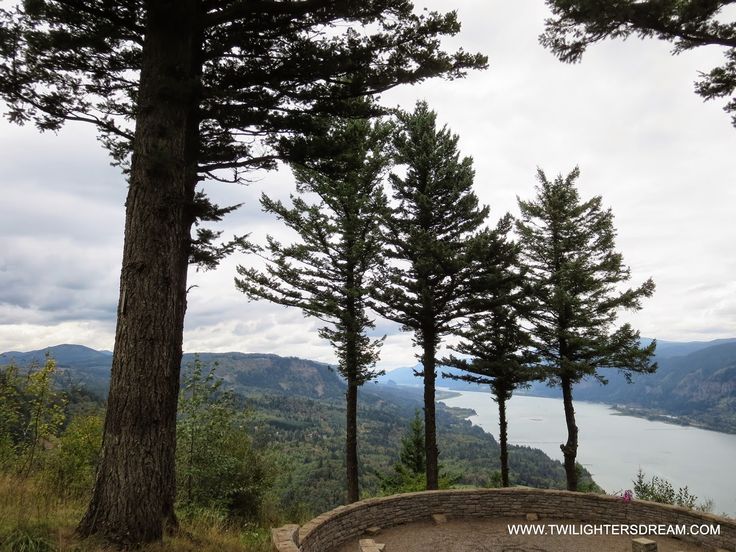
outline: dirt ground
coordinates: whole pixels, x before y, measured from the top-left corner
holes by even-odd
[[[631,552],[633,536],[593,535],[574,535],[562,536],[540,535],[509,535],[507,524],[545,525],[550,524],[566,524],[570,521],[542,520],[538,522],[529,522],[521,519],[506,518],[483,520],[451,520],[437,527],[430,522],[418,522],[386,529],[374,536],[362,536],[386,545],[385,552],[597,552],[601,551],[622,552]],[[658,545],[658,552],[701,552],[709,549],[691,544],[670,537],[648,536]],[[360,552],[359,539],[355,539],[330,552]]]

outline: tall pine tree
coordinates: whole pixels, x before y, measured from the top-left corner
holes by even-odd
[[[467,358],[451,357],[442,360],[443,364],[463,370],[466,374],[456,375],[447,373],[443,376],[489,386],[494,400],[498,404],[501,476],[503,486],[510,486],[509,476],[506,405],[515,390],[540,377],[536,354],[531,349],[531,337],[522,325],[522,317],[529,312],[529,302],[524,284],[525,276],[519,269],[519,246],[507,238],[512,226],[511,215],[506,215],[494,231],[486,231],[478,243],[480,264],[475,279],[475,292],[477,296],[473,304],[473,312],[466,323],[454,333],[463,340],[451,349]]]
[[[526,270],[535,303],[532,330],[534,345],[545,367],[549,383],[561,386],[568,436],[566,443],[561,445],[569,490],[577,490],[576,462],[578,443],[578,432],[573,404],[573,386],[585,377],[593,377],[602,383],[607,382],[599,370],[606,368],[618,368],[630,379],[632,372],[654,372],[657,366],[650,361],[657,343],[641,348],[639,333],[628,324],[613,326],[621,309],[640,310],[642,298],[651,296],[655,287],[651,278],[636,288],[622,288],[630,279],[630,269],[623,264],[622,255],[615,250],[615,234],[612,211],[603,209],[600,195],[582,203],[575,185],[580,170],[576,168],[566,177],[559,176],[550,182],[542,171],[538,171],[537,198],[531,201],[518,200],[522,218],[516,224],[522,247],[522,263]]]
[[[383,287],[377,291],[375,309],[385,317],[401,324],[404,329],[414,333],[414,341],[421,349],[422,376],[424,383],[424,404],[427,489],[437,489],[439,475],[435,415],[436,352],[442,338],[453,330],[454,322],[468,314],[474,268],[473,244],[488,213],[488,209],[479,205],[478,199],[472,190],[474,171],[469,156],[461,159],[457,148],[458,137],[445,128],[437,128],[436,115],[424,102],[420,102],[413,113],[399,114],[400,129],[395,140],[396,162],[407,170],[405,176],[390,175],[395,203],[385,221],[388,259],[382,279]]]
[[[291,197],[291,207],[263,195],[262,204],[265,211],[274,214],[299,235],[299,242],[285,246],[270,237],[262,255],[269,261],[265,271],[239,266],[236,286],[253,299],[265,299],[282,305],[298,307],[305,313],[327,323],[320,331],[320,335],[331,343],[338,359],[338,369],[347,382],[346,466],[347,470],[347,501],[352,502],[359,500],[357,436],[357,403],[359,386],[380,374],[372,370],[378,357],[381,340],[371,340],[366,332],[375,326],[365,310],[373,271],[380,261],[383,240],[379,223],[388,203],[381,184],[390,162],[385,152],[391,128],[382,122],[372,125],[366,120],[342,120],[323,136],[314,138],[303,145],[307,150],[320,150],[319,159],[309,167],[299,166],[294,168],[299,195]],[[304,196],[315,195],[319,200],[309,204]]]
[[[0,97],[6,102],[8,118],[17,123],[33,122],[40,130],[56,130],[69,120],[94,124],[115,162],[122,164],[129,176],[124,245],[112,370],[100,465],[90,504],[78,531],[83,535],[98,534],[110,541],[125,545],[159,540],[165,527],[174,529],[176,415],[189,261],[211,267],[239,241],[216,245],[218,233],[206,228],[192,237],[193,225],[218,220],[229,211],[212,205],[197,186],[203,179],[242,180],[244,171],[274,167],[276,160],[289,155],[289,136],[320,132],[324,116],[357,114],[352,98],[437,76],[461,77],[467,69],[485,67],[485,57],[464,53],[448,54],[440,48],[441,37],[459,32],[456,14],[415,14],[410,0],[324,1],[163,0],[103,2],[96,0],[35,0],[0,9]]]

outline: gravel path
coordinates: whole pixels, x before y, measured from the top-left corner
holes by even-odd
[[[521,519],[506,518],[483,520],[451,520],[437,527],[430,522],[418,522],[382,530],[378,535],[364,538],[371,538],[377,543],[385,543],[385,552],[589,552],[593,551],[632,552],[632,536],[595,535],[591,536],[578,535],[568,536],[509,536],[507,527],[508,523],[533,525],[556,523],[565,524],[570,522],[545,519],[539,522],[528,522]],[[671,538],[655,536],[647,538],[657,541],[658,552],[700,552],[708,549]],[[331,552],[359,552],[358,538]]]

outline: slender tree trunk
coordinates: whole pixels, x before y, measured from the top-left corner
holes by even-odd
[[[193,483],[195,444],[195,431],[197,420],[195,417],[190,420],[190,440],[187,481],[187,501],[191,506],[193,503]],[[192,404],[197,405],[196,398],[197,385],[195,381],[192,387]]]
[[[564,465],[566,474],[568,490],[577,491],[577,480],[576,457],[578,445],[578,429],[576,425],[572,394],[572,383],[570,379],[566,377],[561,377],[561,383],[566,422],[568,433],[567,443],[560,445],[564,458]]]
[[[424,392],[425,438],[427,490],[438,490],[439,473],[438,462],[438,452],[436,432],[435,388],[436,378],[434,337],[428,332],[424,332],[423,336],[424,342],[424,348],[422,360],[424,377]]]
[[[351,503],[359,500],[358,457],[357,450],[357,409],[358,387],[355,382],[348,382],[347,395],[347,420],[346,443],[347,494],[347,502]]]
[[[201,37],[199,0],[151,0],[146,2],[147,16],[131,172],[126,207],[126,224],[117,323],[111,378],[100,463],[91,500],[77,531],[83,536],[96,534],[108,541],[124,546],[160,540],[164,530],[177,527],[174,512],[175,476],[176,418],[184,316],[186,308],[187,274],[194,191],[197,179],[198,135],[198,109]]]
[[[506,408],[506,400],[502,398],[497,398],[499,414],[499,430],[500,457],[502,481],[502,486],[507,487],[510,485],[509,480],[508,455],[507,448],[507,431]]]
[[[346,308],[347,312],[345,369],[348,386],[346,394],[346,461],[347,503],[352,503],[358,501],[360,496],[358,466],[357,435],[357,414],[359,361],[358,346],[360,331],[357,324],[358,308],[355,292],[356,288],[356,261],[351,257],[346,267],[347,275],[345,286],[346,294]],[[353,251],[354,241],[352,235],[346,236],[347,251]]]
[[[29,455],[27,459],[27,464],[22,471],[24,475],[23,477],[28,477],[32,470],[35,457],[36,448],[37,448],[39,440],[39,430],[41,411],[46,399],[46,385],[44,382],[44,387],[41,395],[38,400],[35,411],[34,416],[33,435],[31,447]]]

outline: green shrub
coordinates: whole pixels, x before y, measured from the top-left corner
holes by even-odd
[[[222,509],[230,514],[252,519],[258,516],[263,495],[272,482],[273,474],[263,454],[253,448],[245,430],[246,413],[237,407],[234,395],[228,391],[221,391],[222,380],[215,376],[215,366],[207,370],[196,357],[194,363],[188,367],[184,375],[184,383],[179,405],[177,456],[178,495],[181,507],[185,510],[212,509]]]
[[[58,495],[67,498],[78,498],[85,497],[92,489],[102,441],[103,420],[101,415],[84,415],[73,418],[53,449],[48,451],[42,480]]]
[[[654,475],[648,482],[644,473],[640,468],[633,483],[635,496],[636,498],[661,503],[674,505],[706,512],[712,511],[712,501],[708,500],[701,503],[697,503],[698,497],[690,493],[687,486],[679,488],[676,491],[669,481]]]
[[[0,471],[6,472],[16,467],[18,453],[17,446],[20,418],[20,380],[17,368],[13,364],[0,367]]]

